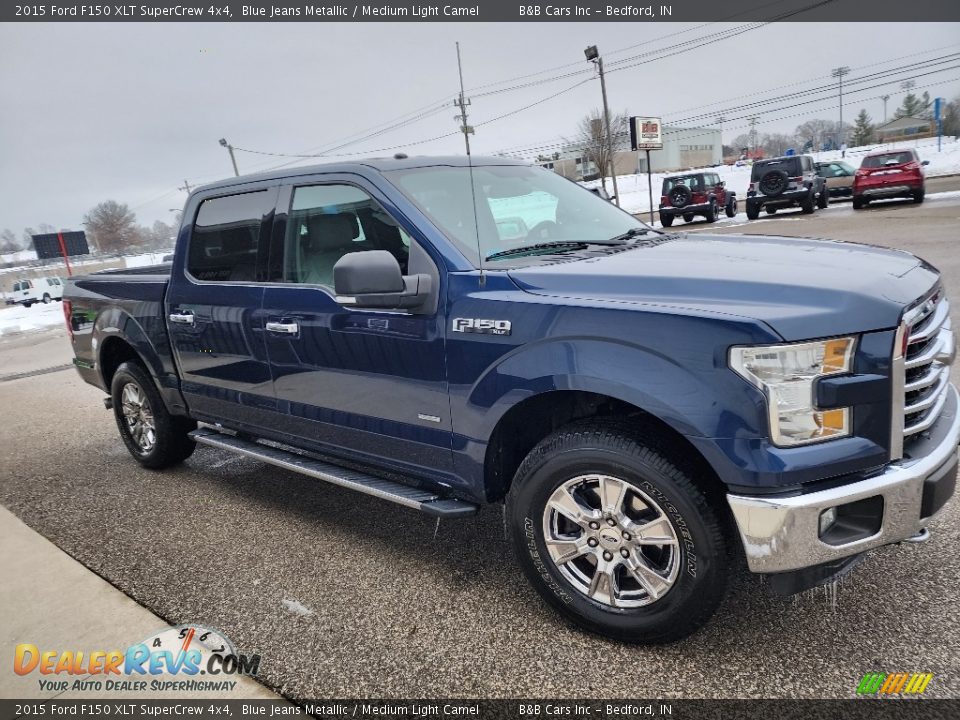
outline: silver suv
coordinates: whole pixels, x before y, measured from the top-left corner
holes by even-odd
[[[824,179],[817,174],[813,158],[807,155],[781,157],[755,161],[752,167],[751,181],[747,192],[746,209],[748,220],[758,219],[761,208],[771,215],[781,208],[800,207],[803,213],[813,213],[818,208],[826,208],[830,202]]]

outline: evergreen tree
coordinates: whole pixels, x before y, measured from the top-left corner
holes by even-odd
[[[874,131],[874,127],[868,114],[865,109],[862,109],[856,117],[852,135],[852,142],[854,146],[861,146],[869,144],[873,141]]]
[[[908,117],[918,117],[922,118],[929,117],[931,104],[929,93],[925,91],[922,96],[918,96],[911,92],[906,95],[901,106],[895,111],[895,118]]]

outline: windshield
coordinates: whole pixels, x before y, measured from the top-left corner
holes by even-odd
[[[914,158],[909,150],[904,152],[894,152],[880,155],[868,156],[863,159],[861,166],[865,168],[877,168],[889,165],[899,165],[911,162]]]
[[[471,189],[470,168],[442,166],[390,171],[386,173],[395,185],[439,227],[475,266],[495,253],[546,243],[577,241],[585,243],[609,241],[630,231],[648,229],[645,225],[609,202],[555,173],[538,167],[508,165],[504,166],[477,166],[472,169],[476,188]],[[491,258],[491,263],[500,263],[507,259]],[[475,189],[476,213],[473,206]]]

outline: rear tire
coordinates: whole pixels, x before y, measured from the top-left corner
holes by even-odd
[[[717,209],[715,201],[711,200],[709,207],[705,214],[705,218],[708,223],[714,223],[717,219]]]
[[[693,213],[684,213],[682,217],[686,223],[692,222],[694,218],[695,217]]]
[[[916,204],[919,204],[923,202],[925,197],[925,189],[918,190],[920,191],[915,191],[912,195],[913,202]]]
[[[811,214],[815,212],[816,208],[816,200],[814,196],[814,192],[811,190],[807,197],[799,203],[803,214]]]
[[[122,439],[133,457],[143,466],[152,469],[160,469],[179,464],[193,453],[196,443],[188,437],[188,433],[197,428],[196,422],[183,417],[170,415],[151,377],[142,365],[136,362],[124,362],[116,370],[111,385],[114,416]]]
[[[587,630],[621,641],[653,644],[671,642],[693,633],[711,618],[724,596],[728,571],[728,553],[717,512],[689,473],[673,462],[672,456],[634,425],[616,421],[591,420],[562,427],[537,445],[522,463],[507,499],[507,521],[522,570],[542,598],[562,615]]]
[[[51,301],[51,297],[48,293],[44,293],[44,294],[42,298],[42,302],[45,304],[49,304]]]
[[[728,218],[732,218],[736,216],[738,209],[737,201],[735,197],[731,197],[728,201],[725,208],[725,213]]]
[[[772,215],[776,214],[776,213],[778,209],[779,208],[775,207],[768,206],[764,208],[764,210],[768,215]]]
[[[746,213],[748,220],[754,220],[758,219],[760,211],[760,207],[757,205],[748,201],[746,207]]]
[[[671,227],[673,223],[673,216],[660,213],[659,219],[663,227]]]
[[[823,187],[820,192],[817,203],[817,207],[820,209],[826,209],[829,205],[829,195],[828,191],[826,187]]]

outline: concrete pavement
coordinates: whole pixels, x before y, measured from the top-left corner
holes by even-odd
[[[4,507],[0,507],[0,605],[3,622],[0,626],[0,654],[5,670],[0,673],[0,699],[152,698],[203,699],[280,699],[276,694],[249,677],[233,676],[237,683],[235,690],[212,692],[153,692],[70,690],[76,679],[105,681],[104,675],[41,674],[38,668],[25,675],[18,675],[12,669],[16,645],[23,643],[33,644],[41,651],[83,651],[89,656],[90,652],[123,649],[172,627],[95,574],[27,526]],[[156,675],[159,681],[186,680],[185,676]],[[122,675],[110,676],[119,682],[128,678]],[[67,682],[67,691],[60,689],[58,683]],[[41,679],[55,686],[41,687]]]

